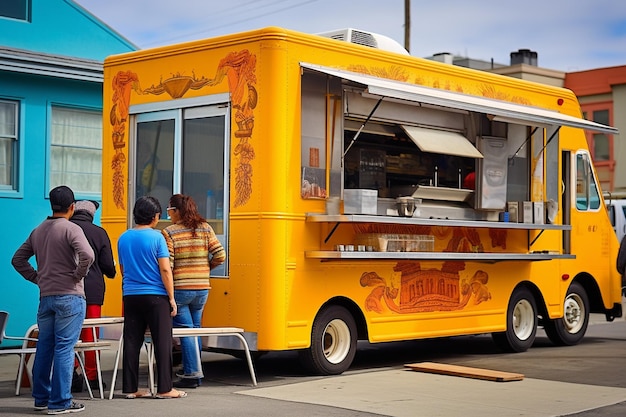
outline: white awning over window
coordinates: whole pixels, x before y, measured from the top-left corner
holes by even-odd
[[[306,63],[300,63],[301,67],[351,81],[365,86],[368,93],[375,96],[391,98],[461,110],[483,113],[492,116],[493,120],[532,126],[565,126],[612,134],[619,134],[618,129],[608,126],[545,109],[521,105],[509,102],[436,89],[342,70]]]
[[[458,133],[412,126],[402,125],[402,127],[410,138],[418,147],[421,151],[425,152],[452,155],[473,158],[483,158],[483,156],[466,137]]]

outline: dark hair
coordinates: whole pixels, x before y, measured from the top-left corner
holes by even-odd
[[[198,213],[197,205],[191,196],[180,194],[175,194],[170,198],[169,203],[170,207],[174,207],[179,211],[181,222],[185,227],[192,229],[194,236],[195,234],[195,229],[206,220]]]
[[[162,212],[161,206],[159,202],[155,197],[149,196],[142,196],[136,201],[134,206],[133,213],[134,222],[138,225],[146,225],[150,224],[153,220],[156,214],[161,214]]]

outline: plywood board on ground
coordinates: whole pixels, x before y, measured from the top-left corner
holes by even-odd
[[[408,364],[404,366],[415,371],[463,377],[501,382],[518,381],[524,378],[524,374],[497,371],[477,368],[446,364],[429,362],[420,362],[422,363]]]

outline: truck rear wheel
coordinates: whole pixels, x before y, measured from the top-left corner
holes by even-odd
[[[354,319],[347,309],[340,306],[329,306],[319,312],[313,323],[311,335],[311,347],[300,352],[300,359],[304,367],[315,374],[326,375],[333,375],[340,374],[349,368],[355,356],[357,343],[356,324]]]
[[[518,288],[512,295],[508,305],[506,331],[502,332],[492,333],[492,337],[495,343],[503,350],[509,352],[522,352],[528,350],[532,345],[535,339],[538,321],[536,303],[532,294],[527,288]]]
[[[579,343],[585,335],[589,321],[589,304],[588,297],[583,287],[578,282],[573,282],[568,289],[563,308],[564,314],[562,318],[551,320],[545,320],[544,329],[549,339],[556,345],[574,345]]]

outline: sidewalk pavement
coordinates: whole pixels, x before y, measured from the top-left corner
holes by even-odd
[[[522,380],[503,383],[416,372],[398,366],[373,370],[351,370],[339,376],[323,377],[279,378],[267,373],[257,376],[260,385],[252,387],[244,360],[239,367],[233,360],[233,376],[216,380],[206,380],[201,387],[188,391],[189,395],[183,399],[124,399],[121,393],[121,371],[118,375],[114,400],[89,399],[87,392],[76,394],[74,399],[85,404],[86,410],[80,414],[86,417],[139,416],[231,416],[373,416],[482,417],[487,416],[510,417],[545,417],[570,415],[585,416],[626,416],[626,388],[619,388],[558,382],[526,378]],[[0,355],[0,415],[41,415],[46,413],[34,411],[30,388],[23,388],[20,396],[14,396],[14,384],[18,363],[18,356]],[[116,346],[114,341],[114,348],[102,354],[103,378],[110,387]],[[148,387],[147,362],[143,353],[140,368],[140,385]],[[203,363],[224,360],[224,355],[203,352]]]

